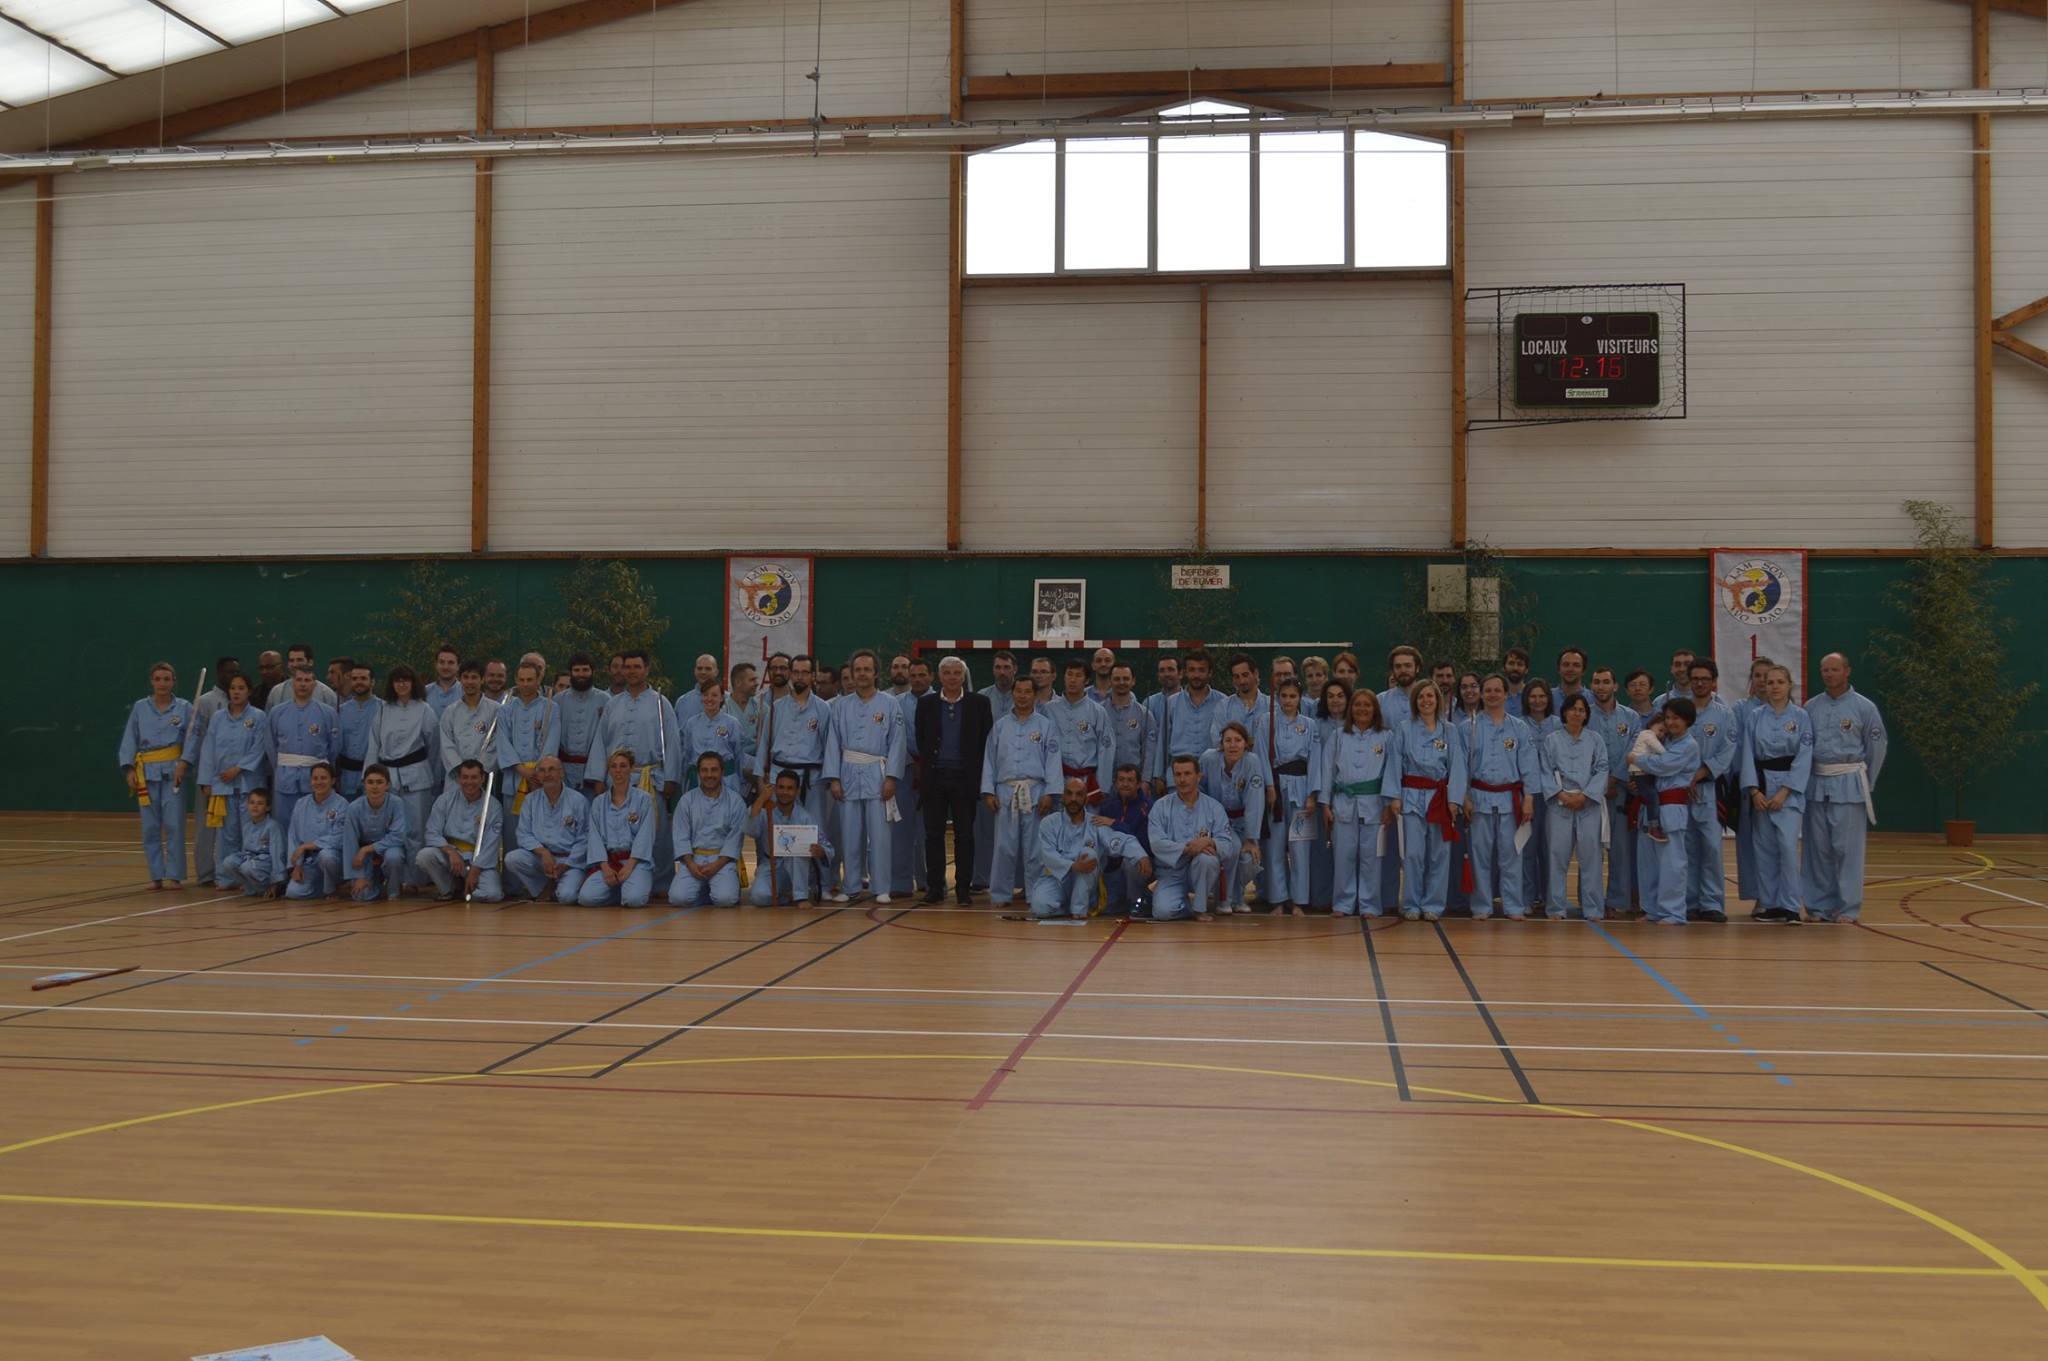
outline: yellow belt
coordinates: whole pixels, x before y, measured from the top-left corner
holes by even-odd
[[[476,849],[475,843],[460,840],[450,837],[445,839],[449,845],[467,854],[473,854]]]
[[[652,764],[636,767],[636,781],[641,789],[653,796],[655,792],[653,777],[654,766]]]
[[[527,777],[521,773],[512,801],[511,810],[514,816],[520,815],[523,808],[523,803],[529,792]]]
[[[216,794],[208,798],[205,819],[205,825],[209,828],[217,829],[225,826],[227,814],[227,800],[224,795]]]
[[[140,786],[136,792],[138,807],[146,807],[151,804],[147,791],[148,783],[148,767],[180,759],[182,755],[182,745],[173,744],[138,753],[135,758],[134,765]]]

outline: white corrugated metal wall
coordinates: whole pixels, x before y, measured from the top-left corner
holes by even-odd
[[[638,157],[500,164],[496,189],[492,490],[492,545],[504,549],[793,547],[943,547],[946,497],[947,167],[943,153],[715,160]]]
[[[945,164],[938,156],[504,163],[498,177],[491,547],[507,550],[751,545],[936,548],[945,534]],[[1743,538],[1865,548],[1906,542],[1897,500],[1930,495],[1968,509],[1970,487],[1968,128],[1963,120],[1472,133],[1468,198],[1472,284],[1679,279],[1692,285],[1691,420],[1478,434],[1471,444],[1471,533],[1505,546],[1672,546]],[[408,551],[466,547],[471,179],[466,165],[68,180],[60,185],[51,549],[58,554]],[[1210,294],[1209,533],[1215,547],[1435,547],[1448,537],[1447,283],[1390,281],[1215,285]],[[1168,547],[1193,537],[1196,317],[1193,286],[969,289],[965,314],[963,533],[968,548]],[[1637,0],[1615,0],[1466,0],[1473,97],[1672,90],[1968,84],[1968,7],[1910,0],[1709,6]],[[700,0],[498,56],[500,126],[806,117],[816,7]],[[971,73],[1445,60],[1449,14],[1441,3],[973,0],[966,39]],[[923,113],[945,108],[946,5],[939,0],[826,0],[827,114]],[[308,136],[466,126],[474,112],[472,63],[218,133]],[[1999,540],[2048,544],[2048,375],[1999,357]],[[0,198],[1,368],[0,494],[25,484],[33,207],[18,189]],[[2048,201],[2048,124],[1999,119],[1998,309],[2048,292],[2037,227]],[[1996,15],[1994,84],[2048,83],[2048,31],[2037,21]],[[407,494],[377,499],[344,475],[309,508],[291,466],[308,454],[324,469],[394,469]],[[166,485],[153,466],[172,457],[205,468],[204,477]],[[25,515],[0,526],[0,554],[24,551]],[[1491,381],[1492,353],[1474,336],[1474,389]],[[1043,490],[1077,478],[1103,491],[1064,499]]]
[[[470,449],[471,175],[466,166],[371,166],[202,171],[66,180],[58,197],[54,292],[50,549],[55,555],[424,552],[466,548]]]

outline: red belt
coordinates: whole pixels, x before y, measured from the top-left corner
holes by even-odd
[[[1457,842],[1460,838],[1451,811],[1447,793],[1449,780],[1436,780],[1417,774],[1404,774],[1401,781],[1403,789],[1425,789],[1435,791],[1425,810],[1425,821],[1442,828],[1446,842]]]
[[[1660,806],[1686,805],[1690,802],[1691,792],[1689,788],[1676,788],[1658,791],[1657,802]],[[1625,804],[1625,810],[1630,828],[1634,829],[1639,825],[1640,813],[1647,801],[1631,797]]]
[[[1078,767],[1062,762],[1063,775],[1068,778],[1084,778],[1086,785],[1086,802],[1092,805],[1099,804],[1105,796],[1099,787],[1097,773],[1093,767]]]
[[[606,858],[609,866],[615,870],[625,862],[632,858],[632,852],[630,848],[622,850],[608,850]]]
[[[1504,784],[1492,784],[1474,779],[1469,781],[1471,789],[1487,792],[1506,793],[1513,795],[1514,811],[1518,824],[1524,821],[1524,786],[1519,782]]]
[[[556,758],[565,764],[587,764],[589,757],[588,753],[577,754],[573,753],[561,752]]]

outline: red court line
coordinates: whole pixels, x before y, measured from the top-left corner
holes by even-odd
[[[590,1094],[609,1093],[671,1097],[724,1097],[954,1105],[958,1097],[891,1093],[617,1086],[609,1084],[475,1080],[440,1083],[405,1077],[381,1079],[358,1073],[322,1078],[314,1074],[254,1074],[185,1070],[98,1068],[57,1065],[4,1064],[0,1071],[34,1071],[146,1077],[173,1077],[302,1084],[313,1080],[360,1084],[389,1082],[389,1089],[423,1087]],[[1582,1116],[1490,1106],[1432,1109],[1417,1106],[1337,1107],[1219,1103],[1182,1103],[1043,1098],[1001,1098],[990,1104],[1083,1108],[1362,1117],[1468,1118],[1558,1121],[1629,1118],[1626,1106],[1611,1115]],[[1743,1116],[1674,1114],[1660,1111],[1655,1118],[1673,1124],[1699,1123],[1757,1125],[1928,1128],[1996,1130],[2048,1130],[2048,1122],[1907,1119],[1842,1119],[1789,1116]]]
[[[1035,1042],[1041,1037],[1111,949],[1125,933],[1129,925],[1128,919],[1120,921],[1108,937],[1083,966],[1067,987],[1023,1037],[1009,1055],[990,1076],[978,1093],[968,1102],[967,1109],[971,1111],[982,1108]]]

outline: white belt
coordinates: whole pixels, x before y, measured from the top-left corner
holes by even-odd
[[[1034,803],[1031,791],[1038,781],[1030,779],[1011,779],[998,782],[1005,785],[1011,790],[1010,809],[1013,813],[1022,814],[1030,810]]]
[[[842,749],[841,753],[842,759],[858,764],[871,765],[881,765],[886,764],[886,756],[858,751]]]
[[[1867,762],[1843,762],[1839,763],[1818,763],[1814,769],[1816,776],[1824,777],[1856,776],[1869,822],[1874,826],[1877,821],[1869,778]]]
[[[297,768],[311,767],[322,762],[324,758],[317,757],[312,755],[292,753],[280,753],[276,758],[279,766]]]

